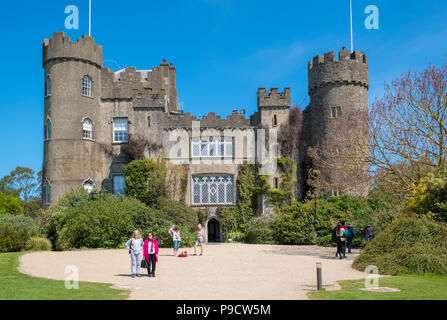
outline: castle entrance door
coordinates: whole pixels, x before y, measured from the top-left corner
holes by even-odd
[[[220,236],[220,223],[215,219],[211,219],[208,223],[207,229],[208,233],[208,242],[220,242],[221,237]]]

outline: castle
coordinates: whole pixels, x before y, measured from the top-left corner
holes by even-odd
[[[224,119],[211,112],[200,119],[179,109],[175,66],[165,61],[150,70],[137,70],[131,67],[115,72],[103,66],[102,47],[96,44],[93,38],[86,35],[74,42],[62,32],[55,32],[52,38],[43,40],[43,66],[45,74],[44,121],[43,202],[49,207],[67,192],[82,186],[89,190],[102,190],[117,194],[125,194],[125,183],[123,166],[129,161],[124,152],[131,136],[140,136],[150,142],[145,151],[145,157],[165,156],[171,162],[180,162],[186,169],[186,191],[182,200],[194,207],[208,207],[208,218],[205,226],[208,241],[221,241],[221,228],[216,207],[237,204],[236,186],[239,166],[247,160],[260,162],[260,130],[276,129],[289,121],[289,110],[291,106],[291,90],[286,87],[282,93],[276,87],[269,90],[259,88],[257,95],[258,111],[247,119],[244,112],[234,111]],[[330,122],[348,112],[362,112],[368,109],[368,63],[366,55],[357,51],[352,53],[344,48],[340,51],[338,62],[333,52],[326,53],[324,57],[316,56],[308,65],[310,103],[304,111],[303,130],[298,157],[298,176],[297,196],[302,198],[305,188],[304,174],[300,168],[308,146],[317,146],[325,137],[326,128]],[[268,173],[268,183],[275,188],[280,185],[281,171],[275,168]],[[259,213],[268,213],[270,209],[267,199],[259,199]],[[368,191],[354,185],[345,193],[364,194]],[[279,149],[272,146],[270,155],[281,157]]]

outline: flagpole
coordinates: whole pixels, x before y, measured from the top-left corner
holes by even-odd
[[[353,31],[352,14],[352,0],[350,0],[350,27],[351,43],[351,53],[352,53],[354,49],[353,38]]]
[[[89,36],[91,36],[91,0],[89,0]]]

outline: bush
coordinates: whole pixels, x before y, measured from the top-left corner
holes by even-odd
[[[311,245],[316,244],[316,233],[312,216],[310,215],[308,211],[302,210],[302,204],[297,202],[291,206],[283,209],[282,214],[280,215],[274,220],[273,225],[274,238],[277,243],[289,245]]]
[[[275,244],[273,228],[273,223],[275,216],[271,215],[262,215],[262,216],[255,218],[252,223],[248,229],[247,236],[249,242],[255,244]]]
[[[16,216],[8,215],[0,215],[0,252],[11,252],[20,251],[25,249],[26,243],[31,237],[37,235],[33,220],[31,218],[20,215]]]
[[[26,250],[33,251],[47,251],[52,249],[52,246],[51,241],[46,238],[38,237],[31,237],[26,243]]]
[[[443,170],[439,176],[435,176],[434,174],[429,174],[415,190],[414,198],[410,199],[407,210],[414,213],[428,215],[439,221],[447,222],[447,170]]]
[[[160,209],[149,207],[138,200],[130,197],[121,197],[117,198],[113,195],[108,194],[100,196],[98,200],[92,200],[86,191],[78,190],[65,196],[61,202],[53,208],[47,227],[48,236],[56,250],[65,250],[73,248],[120,248],[131,237],[134,230],[139,230],[145,239],[148,233],[152,232],[159,242],[160,247],[172,247],[172,239],[168,232],[173,223],[179,225],[182,238],[182,246],[193,246],[195,239],[195,230],[197,226],[197,215],[195,211],[184,204],[161,198]]]
[[[405,215],[400,217],[394,221],[379,234],[374,240],[367,244],[365,249],[359,257],[354,261],[354,268],[363,271],[367,265],[374,265],[378,267],[380,273],[393,275],[402,274],[419,274],[430,273],[434,274],[447,275],[447,225],[441,222],[437,222],[425,216],[409,215]]]
[[[21,203],[20,199],[11,195],[5,195],[4,193],[0,192],[0,215],[7,214],[9,214],[16,215],[21,213],[23,209],[21,205]]]
[[[142,159],[133,161],[123,168],[126,176],[126,195],[133,197],[150,206],[157,203],[160,198],[166,197],[166,164],[164,159]]]
[[[198,222],[199,217],[197,211],[196,211],[184,203],[177,201],[164,198],[161,198],[156,206],[157,209],[162,212],[164,218],[172,222],[177,225],[181,225],[188,228],[189,231],[194,232],[197,230]]]
[[[131,198],[125,198],[121,197],[117,199],[114,195],[106,194],[96,200],[84,201],[76,201],[68,197],[61,206],[56,206],[47,226],[49,237],[57,250],[62,250],[85,247],[90,248],[117,248],[122,246],[131,235],[135,228],[135,216],[141,216],[148,210],[146,206],[138,200]],[[79,190],[73,194],[74,199],[81,199]],[[78,204],[73,206],[74,202]]]

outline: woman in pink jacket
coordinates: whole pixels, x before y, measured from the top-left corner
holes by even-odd
[[[148,239],[145,240],[143,250],[143,256],[146,260],[148,263],[148,277],[155,277],[156,263],[157,261],[158,263],[158,257],[159,249],[158,242],[156,238],[154,238],[152,233],[148,233]]]

